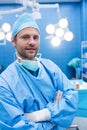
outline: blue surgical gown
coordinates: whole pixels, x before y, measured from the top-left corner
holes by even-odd
[[[77,112],[78,97],[77,90],[76,92],[75,87],[67,78],[57,65],[50,60],[48,59],[41,58],[40,61],[41,67],[39,76],[35,77],[24,68],[16,61],[15,61],[10,65],[7,68],[0,76],[0,130],[50,130],[65,130],[65,128],[69,127],[71,124],[75,116],[76,110]],[[24,114],[25,113],[34,112],[34,111],[43,109],[44,108],[48,108],[51,114],[51,119],[48,121],[40,122],[36,123],[29,120]],[[62,91],[63,92],[62,99],[57,102],[53,102],[55,97],[58,90]],[[51,126],[55,126],[53,127],[51,129]]]

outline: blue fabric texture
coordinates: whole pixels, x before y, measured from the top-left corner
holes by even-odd
[[[62,72],[58,66],[51,61],[50,60],[41,58],[40,60],[41,70],[41,75],[36,77],[34,76],[26,70],[16,61],[10,65],[8,67],[0,76],[0,126],[1,130],[64,130],[71,125],[77,110],[78,98],[78,94],[74,86],[67,78]],[[44,108],[48,108],[51,113],[51,120],[37,123],[32,122],[23,114],[25,113],[43,109]],[[62,98],[59,102],[53,103],[56,93],[60,89],[63,93]],[[54,127],[51,129],[52,124]]]
[[[16,33],[18,33],[23,29],[29,27],[31,27],[35,28],[40,32],[39,28],[36,22],[35,21],[35,20],[32,16],[31,14],[27,13],[23,13],[23,14],[19,16],[19,17],[15,22],[12,29],[12,35],[14,38],[14,36],[18,34]]]

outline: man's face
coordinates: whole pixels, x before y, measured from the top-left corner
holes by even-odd
[[[40,40],[40,35],[37,29],[28,27],[29,28],[26,28],[22,30],[17,34],[16,39],[17,40],[12,40],[13,45],[16,47],[17,52],[18,56],[22,58],[23,59],[34,60],[39,48]]]

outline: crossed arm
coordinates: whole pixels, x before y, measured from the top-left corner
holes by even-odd
[[[48,121],[51,119],[51,114],[49,110],[47,109],[49,108],[44,108],[44,109],[32,112],[33,113],[25,113],[25,117],[26,115],[29,119],[30,120],[34,122]],[[62,90],[61,92],[60,90],[56,92],[56,96],[54,100],[54,102],[59,102],[57,101],[61,100],[62,96]]]

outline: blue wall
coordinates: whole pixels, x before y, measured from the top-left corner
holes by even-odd
[[[86,25],[87,22],[86,13],[83,12],[87,12],[87,7],[86,9],[87,4],[86,0],[81,1],[83,2],[67,3],[60,3],[60,9],[62,18],[63,17],[67,17],[69,21],[69,26],[70,30],[74,33],[74,38],[71,42],[67,42],[63,41],[61,45],[58,47],[54,47],[50,44],[50,40],[45,39],[45,38],[47,35],[45,29],[48,24],[53,23],[53,24],[57,23],[58,19],[57,9],[51,9],[53,8],[45,9],[40,9],[42,15],[42,19],[38,20],[37,21],[38,24],[40,28],[41,34],[41,44],[39,52],[42,53],[42,57],[49,58],[55,62],[62,70],[67,76],[68,78],[72,78],[75,77],[75,71],[74,69],[67,66],[67,64],[72,58],[77,57],[81,58],[81,41],[83,40],[87,40],[87,35],[86,37],[87,32]],[[11,62],[13,62],[15,58],[15,50],[11,44],[10,42],[6,42],[8,43],[4,46],[0,46],[0,65],[4,66],[3,67],[3,71]],[[4,15],[2,19],[0,21],[0,27],[4,21],[12,23],[10,24],[12,25],[15,20],[16,19],[15,14],[10,14],[8,15]],[[7,6],[2,5],[0,8],[0,10],[8,9],[12,8],[16,8],[17,5],[10,5],[12,6],[6,5]],[[28,12],[30,12],[32,11],[27,9]]]

